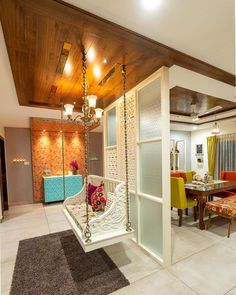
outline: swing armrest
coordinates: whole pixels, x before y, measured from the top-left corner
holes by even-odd
[[[73,196],[66,198],[66,199],[63,204],[64,207],[68,205],[73,205],[77,204],[79,205],[85,202],[86,194],[85,185],[83,185],[82,190]]]

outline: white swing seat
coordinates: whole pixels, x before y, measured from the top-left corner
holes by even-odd
[[[85,242],[86,238],[85,236],[86,222],[86,204],[85,200],[86,194],[85,185],[79,193],[66,199],[63,204],[63,211],[84,251],[87,252],[110,245],[117,243],[126,239],[129,239],[133,237],[134,230],[126,231],[126,222],[127,224],[126,208],[125,183],[120,181],[101,177],[100,176],[90,175],[88,178],[88,182],[94,185],[99,186],[103,181],[104,185],[104,189],[107,200],[106,209],[103,211],[94,212],[89,205],[89,226],[91,234],[90,242]]]

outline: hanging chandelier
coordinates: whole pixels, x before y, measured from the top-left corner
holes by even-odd
[[[215,122],[211,133],[214,135],[218,135],[220,132],[219,126],[217,122]]]
[[[69,121],[74,121],[78,120],[83,124],[86,120],[89,125],[97,124],[100,123],[101,117],[102,119],[103,109],[99,108],[96,108],[96,104],[97,96],[93,95],[89,95],[85,97],[86,102],[83,104],[82,109],[82,114],[78,114],[77,116],[73,118],[73,114],[74,106],[73,104],[65,104],[64,107],[65,110],[64,113]]]
[[[215,122],[211,133],[214,135],[218,135],[220,132],[219,126],[217,122],[216,113],[215,111]]]
[[[77,116],[73,118],[73,113],[74,105],[72,104],[65,104],[64,107],[65,110],[64,113],[69,121],[73,121],[73,122],[77,121],[81,122],[84,126],[86,131],[88,126],[99,124],[102,117],[103,111],[104,110],[100,108],[96,108],[96,106],[97,96],[93,95],[87,95],[87,81],[86,77],[87,71],[87,67],[86,60],[87,62],[86,53],[84,48],[82,45],[82,67],[83,89],[83,97],[82,114],[78,114]]]

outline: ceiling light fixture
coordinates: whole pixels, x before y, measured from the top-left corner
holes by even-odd
[[[74,122],[78,121],[84,125],[86,131],[87,126],[90,126],[99,124],[102,117],[103,110],[99,108],[96,108],[97,96],[93,95],[87,95],[87,87],[88,87],[86,79],[86,72],[87,66],[86,62],[87,58],[85,51],[83,49],[82,54],[82,62],[83,84],[83,100],[84,102],[82,106],[82,115],[81,113],[79,114],[73,118],[73,112],[75,104],[65,104],[64,107],[64,115],[66,115],[68,120]],[[90,48],[89,52],[91,53],[92,48]],[[63,101],[62,104],[63,106]]]
[[[215,122],[211,133],[214,135],[218,135],[220,132],[219,126],[217,122]]]
[[[87,96],[86,97],[86,103],[83,104],[82,109],[82,115],[80,114],[73,118],[73,113],[74,105],[72,104],[66,104],[64,105],[65,111],[64,113],[69,121],[75,121],[77,120],[82,122],[87,121],[88,124],[91,125],[99,123],[101,118],[102,118],[103,109],[97,108],[96,109],[96,104],[97,96],[93,95],[89,95]]]
[[[220,132],[219,126],[216,120],[216,111],[215,114],[215,122],[211,133],[214,135],[218,135]]]
[[[156,9],[161,4],[162,0],[141,0],[143,6],[146,10],[151,11]]]
[[[65,66],[64,70],[66,74],[70,74],[72,69],[71,64],[71,63],[67,61]]]
[[[94,74],[97,79],[99,79],[101,76],[101,70],[99,66],[97,65],[95,65],[93,69]]]
[[[92,62],[96,59],[95,58],[96,55],[94,50],[93,47],[90,47],[90,48],[87,53],[87,57],[88,61]]]

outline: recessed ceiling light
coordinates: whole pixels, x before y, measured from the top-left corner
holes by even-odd
[[[99,79],[101,76],[101,70],[99,66],[97,65],[95,65],[93,69],[94,74],[97,79]]]
[[[103,63],[107,64],[107,59],[105,59],[104,58]]]
[[[143,6],[146,10],[151,11],[155,9],[161,4],[162,0],[141,0]]]
[[[65,65],[65,66],[64,70],[66,74],[70,74],[72,69],[71,64],[71,63],[67,61]]]
[[[96,55],[94,50],[93,47],[90,47],[90,48],[87,53],[87,58],[90,62],[94,61]]]

